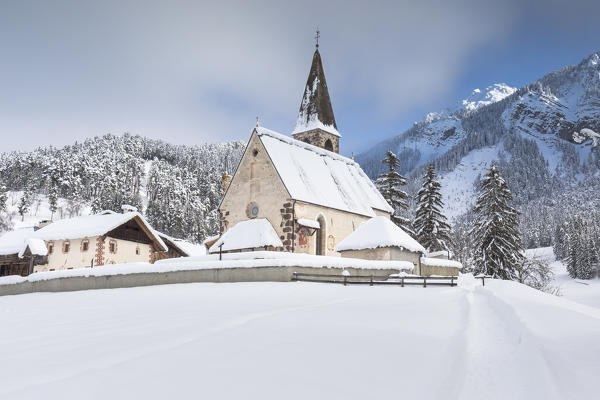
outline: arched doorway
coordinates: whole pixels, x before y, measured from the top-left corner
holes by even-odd
[[[326,150],[333,151],[333,145],[330,139],[327,139],[324,146]]]
[[[316,233],[316,243],[315,254],[318,255],[324,255],[325,253],[325,248],[326,244],[325,241],[326,239],[325,220],[323,216],[319,216],[317,220],[320,226]]]

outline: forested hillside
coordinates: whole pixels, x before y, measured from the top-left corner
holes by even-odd
[[[553,243],[555,226],[569,216],[592,211],[596,202],[583,200],[600,198],[599,178],[600,156],[596,131],[600,131],[600,53],[593,53],[579,63],[548,74],[540,79],[517,90],[504,85],[492,85],[482,92],[478,90],[469,98],[459,103],[458,107],[430,114],[405,132],[384,141],[356,157],[369,176],[376,178],[385,167],[381,162],[387,150],[395,151],[401,161],[400,171],[408,177],[409,191],[419,186],[411,183],[421,178],[428,163],[433,163],[440,176],[445,211],[455,226],[459,227],[470,219],[469,213],[473,205],[480,177],[493,163],[497,164],[515,197],[515,205],[522,213],[520,218],[524,244],[529,247],[548,246]],[[589,132],[585,140],[581,144],[580,133]]]
[[[233,173],[242,154],[245,144],[238,142],[184,146],[127,134],[117,136],[108,134],[58,149],[51,146],[43,147],[31,152],[16,152],[0,154],[0,191],[22,191],[18,207],[27,211],[40,196],[45,196],[51,209],[60,218],[78,215],[91,207],[92,213],[107,209],[120,212],[123,204],[133,205],[144,213],[151,224],[157,229],[174,236],[201,242],[207,235],[218,233],[219,221],[217,209],[221,196],[221,178],[224,173]]]

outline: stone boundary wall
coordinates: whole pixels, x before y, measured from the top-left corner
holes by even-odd
[[[253,267],[251,268],[229,268],[195,269],[165,272],[154,272],[82,277],[64,277],[30,282],[26,281],[20,283],[0,285],[0,296],[42,292],[62,292],[97,289],[109,289],[170,284],[204,282],[223,283],[246,282],[288,282],[292,280],[293,272],[306,273],[341,274],[344,268],[285,267]],[[371,269],[345,268],[352,275],[388,275],[398,273],[397,269],[383,269],[379,270]]]

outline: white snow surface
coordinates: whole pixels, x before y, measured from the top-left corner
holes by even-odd
[[[242,221],[230,228],[210,247],[209,252],[212,253],[219,252],[221,244],[224,251],[259,248],[267,246],[271,246],[276,248],[283,247],[283,244],[269,221],[264,218],[259,218]]]
[[[3,329],[0,350],[0,398],[15,400],[32,399],[199,399],[378,399],[398,397],[429,399],[592,399],[597,397],[597,378],[600,373],[600,310],[536,291],[514,282],[487,280],[484,288],[479,281],[461,275],[458,287],[343,286],[312,283],[243,283],[221,284],[203,283],[58,293],[41,293],[0,297],[0,323]]]
[[[352,160],[334,153],[288,137],[261,127],[257,127],[256,131],[292,199],[371,217],[376,215],[373,209],[391,212],[393,211],[373,183],[362,170],[359,165]]]
[[[382,247],[399,247],[414,252],[426,253],[425,248],[388,218],[383,216],[377,216],[363,223],[353,232],[335,246],[335,251],[371,249]]]
[[[314,220],[303,218],[298,218],[297,221],[298,224],[302,226],[310,227],[311,228],[318,229],[321,227],[320,226],[319,222]]]
[[[600,310],[600,279],[595,278],[590,280],[576,279],[571,278],[567,272],[565,263],[555,258],[552,247],[530,249],[526,251],[526,255],[531,258],[538,258],[548,261],[554,273],[552,284],[560,290],[561,296],[579,303],[599,308]]]

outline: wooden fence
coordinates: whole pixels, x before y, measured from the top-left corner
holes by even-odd
[[[316,282],[325,283],[336,283],[345,285],[352,284],[385,285],[412,286],[416,285],[425,287],[430,286],[457,286],[457,276],[439,277],[410,276],[400,277],[391,277],[387,275],[349,275],[319,274],[301,273],[293,272],[292,281]]]

